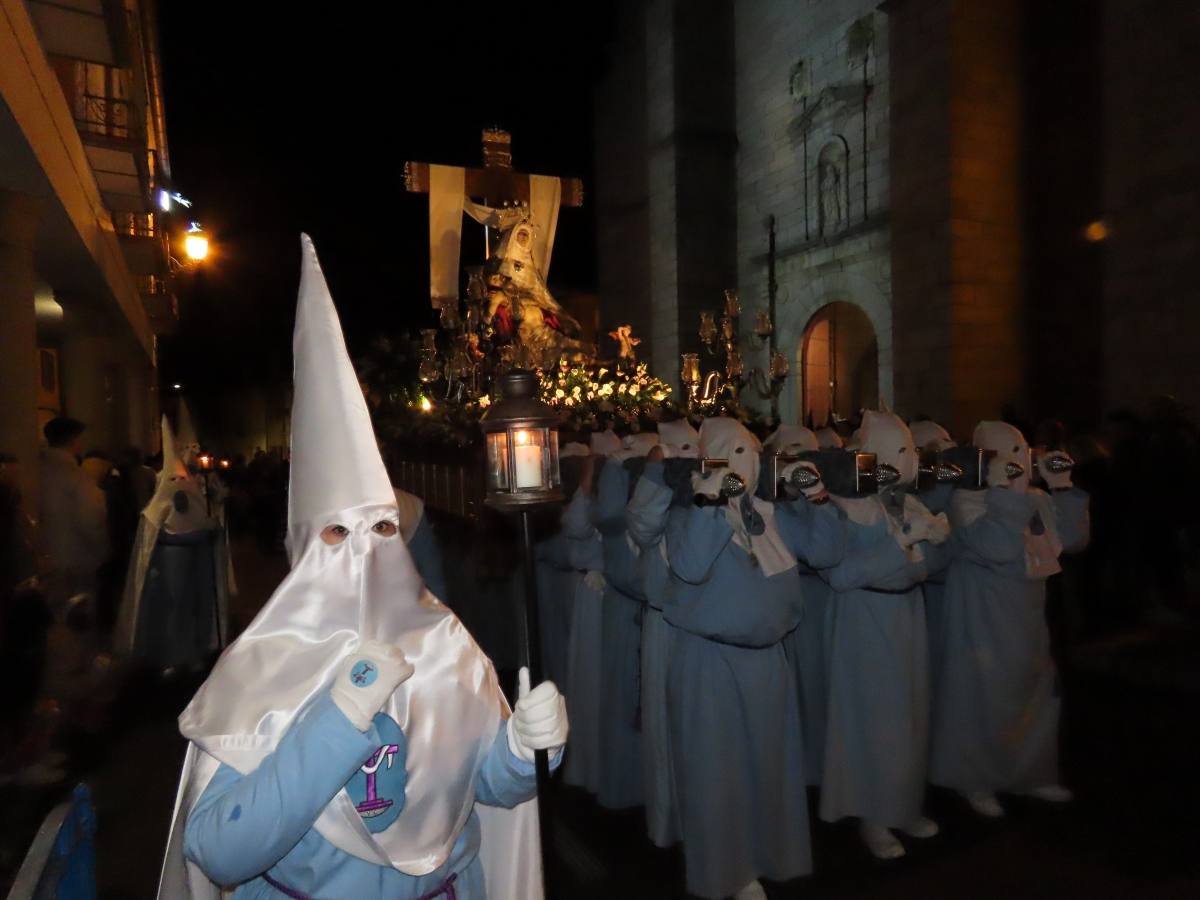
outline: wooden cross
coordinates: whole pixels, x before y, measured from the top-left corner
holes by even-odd
[[[512,170],[511,137],[508,132],[497,129],[485,129],[483,133],[483,168],[465,168],[465,195],[493,206],[530,202],[530,175]],[[417,193],[429,193],[429,163],[408,161],[404,167],[405,186],[407,191]],[[561,206],[582,207],[584,195],[582,181],[576,178],[562,178]]]

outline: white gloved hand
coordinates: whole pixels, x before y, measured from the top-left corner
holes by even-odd
[[[792,473],[797,469],[807,469],[817,476],[817,482],[803,489],[799,492],[810,502],[821,502],[828,499],[828,493],[821,479],[820,473],[816,466],[808,462],[798,462],[786,465],[779,475],[786,485],[791,486]]]
[[[1061,490],[1068,489],[1073,486],[1070,469],[1055,473],[1049,469],[1048,464],[1051,458],[1059,458],[1070,462],[1070,456],[1062,451],[1052,451],[1038,455],[1037,467],[1040,477],[1050,490]]]
[[[929,527],[928,541],[933,544],[938,545],[945,543],[949,538],[951,533],[951,526],[948,517],[944,512],[931,516]]]
[[[553,753],[565,745],[569,730],[568,718],[564,699],[553,682],[544,681],[531,691],[528,667],[522,667],[519,672],[518,700],[512,715],[507,722],[507,735],[509,747],[513,755],[527,762],[534,762],[536,750],[546,750]]]
[[[585,584],[591,590],[595,592],[600,593],[604,591],[607,583],[603,572],[598,570],[589,570],[584,577]]]
[[[406,659],[398,647],[378,641],[366,641],[344,659],[334,680],[330,693],[331,699],[357,729],[364,732],[369,728],[374,717],[382,708],[396,688],[414,674],[414,667]]]
[[[929,540],[933,531],[932,516],[915,516],[903,523],[897,538],[901,547],[907,549],[922,541]]]

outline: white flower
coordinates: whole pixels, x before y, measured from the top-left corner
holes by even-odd
[[[628,386],[625,384],[621,384],[618,389],[618,394],[625,394],[627,390]]]
[[[571,407],[575,405],[575,399],[571,397],[567,397],[564,401],[564,405],[567,407]]]
[[[555,395],[554,395],[556,399],[561,399],[566,396],[565,391],[560,388],[555,390]]]
[[[597,374],[597,378],[602,378],[609,370],[603,367],[598,370]]]
[[[586,394],[586,399],[590,401],[595,398],[595,392],[590,390]]]
[[[478,403],[481,408],[487,408],[490,404],[490,396],[485,394],[479,398]]]

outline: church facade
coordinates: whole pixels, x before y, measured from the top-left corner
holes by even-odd
[[[1148,278],[1140,316],[1130,316],[1130,269],[1143,269],[1156,208],[1198,211],[1194,190],[1181,197],[1167,182],[1195,175],[1193,117],[1187,114],[1187,93],[1198,85],[1177,35],[1197,33],[1196,16],[1151,5],[920,0],[702,0],[625,3],[596,95],[596,204],[602,326],[632,324],[655,371],[667,379],[679,373],[679,353],[699,351],[699,313],[721,309],[723,288],[737,287],[743,303],[742,348],[747,367],[765,367],[769,351],[750,336],[756,310],[774,309],[775,344],[792,366],[778,405],[783,420],[820,422],[883,402],[905,415],[930,414],[962,434],[981,418],[1012,414],[1091,422],[1116,405],[1138,405],[1157,392],[1200,401],[1200,377],[1168,321],[1200,325],[1195,303],[1185,309],[1180,294],[1194,292],[1190,261],[1154,251],[1167,267]],[[1154,77],[1121,63],[1157,40],[1165,69]],[[1152,374],[1142,378],[1153,343],[1165,349]]]

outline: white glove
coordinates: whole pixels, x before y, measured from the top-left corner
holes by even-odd
[[[928,540],[931,544],[939,545],[944,543],[949,539],[951,532],[951,526],[948,517],[944,512],[930,517]]]
[[[932,516],[915,516],[911,520],[905,521],[897,537],[901,547],[907,549],[922,541],[929,540],[933,531]]]
[[[817,476],[817,481],[808,487],[801,490],[802,495],[811,502],[820,502],[828,498],[828,493],[820,477],[820,473],[815,465],[807,462],[796,462],[784,467],[780,475],[785,484],[791,487],[791,478],[794,470],[802,468],[810,471]]]
[[[600,593],[604,591],[607,583],[603,572],[598,570],[589,570],[584,577],[585,584],[591,590],[595,592]]]
[[[357,729],[364,732],[369,728],[374,717],[383,707],[396,688],[414,674],[414,667],[405,658],[403,653],[398,647],[378,641],[366,641],[344,659],[334,680],[330,693],[331,699]]]
[[[552,753],[565,745],[569,730],[568,718],[564,699],[553,682],[543,681],[531,692],[528,668],[522,667],[519,672],[518,700],[512,715],[507,722],[507,735],[509,747],[513,755],[528,762],[534,762],[536,750],[546,750]]]
[[[1050,490],[1068,489],[1072,487],[1071,470],[1056,473],[1050,470],[1047,465],[1051,458],[1059,458],[1070,461],[1070,456],[1063,451],[1052,451],[1039,455],[1037,463],[1039,475]]]

